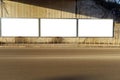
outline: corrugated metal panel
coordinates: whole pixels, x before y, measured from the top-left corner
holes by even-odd
[[[70,1],[62,0],[57,0],[59,1],[53,0],[44,1],[42,0],[38,0],[40,1],[35,3],[35,1],[31,0],[28,0],[24,2],[22,2],[22,0],[21,1],[20,3],[19,0],[12,1],[8,0],[4,0],[4,5],[5,3],[3,11],[3,17],[16,17],[17,19],[17,17],[21,18],[19,17],[26,18],[75,18],[75,0],[68,0]],[[33,3],[31,2],[33,1]],[[6,11],[5,9],[6,7]]]

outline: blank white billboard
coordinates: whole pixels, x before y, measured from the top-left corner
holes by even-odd
[[[1,31],[2,31],[1,35],[4,37],[16,37],[20,36],[27,37],[38,37],[39,35],[38,27],[39,27],[38,23],[39,23],[38,19],[29,19],[19,18],[21,19],[17,18],[19,19],[15,18],[2,18],[1,21]]]
[[[41,19],[40,23],[41,21],[40,25],[41,23],[41,30],[40,28],[41,36],[42,37],[76,37],[76,21],[78,20],[74,19]]]
[[[78,22],[78,36],[81,37],[113,37],[113,20],[111,19],[79,19]]]

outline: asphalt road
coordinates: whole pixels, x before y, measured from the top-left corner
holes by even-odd
[[[120,80],[120,49],[0,49],[0,80]]]

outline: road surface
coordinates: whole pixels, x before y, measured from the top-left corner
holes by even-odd
[[[120,49],[0,49],[0,80],[120,80]]]

